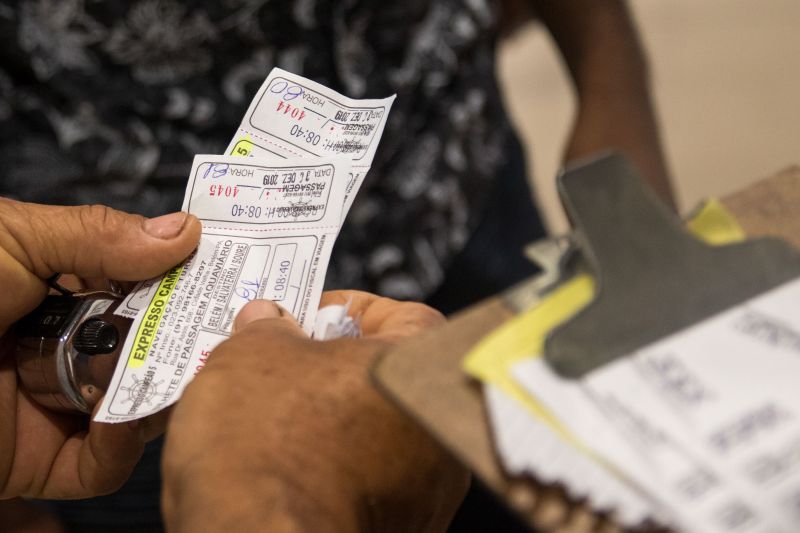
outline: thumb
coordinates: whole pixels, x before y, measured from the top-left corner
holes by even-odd
[[[305,336],[300,326],[294,318],[288,311],[278,304],[269,300],[254,300],[245,305],[240,311],[235,320],[233,327],[234,333],[238,333],[246,329],[255,329],[260,325],[265,323],[276,324],[280,324],[280,327],[285,327],[289,331],[299,333]]]
[[[0,204],[0,231],[0,246],[31,272],[40,278],[47,278],[57,272],[74,274],[81,276],[135,281],[155,276],[167,270],[187,257],[198,244],[202,226],[196,217],[180,212],[149,219],[97,205],[72,207],[48,206],[4,200]]]

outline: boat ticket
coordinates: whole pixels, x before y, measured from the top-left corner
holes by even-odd
[[[202,368],[212,349],[229,336],[237,313],[247,302],[256,299],[271,299],[292,313],[306,332],[312,334],[331,250],[353,198],[374,157],[394,96],[380,100],[352,100],[310,80],[274,68],[255,96],[225,155],[200,155],[194,159],[182,209],[197,216],[203,223],[202,239],[194,255],[159,278],[140,284],[122,303],[116,313],[134,319],[109,388],[94,419],[115,424],[148,416],[174,403],[195,374]]]
[[[320,84],[275,67],[257,92],[225,154],[256,157],[287,158],[316,158],[345,157],[353,163],[346,188],[343,218],[347,213],[373,161],[394,97],[356,100],[344,96]]]

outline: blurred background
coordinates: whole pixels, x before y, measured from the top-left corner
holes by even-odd
[[[631,0],[644,45],[649,54],[652,85],[658,109],[663,139],[681,211],[685,213],[704,197],[726,195],[792,164],[800,163],[800,0],[668,0]],[[560,232],[567,227],[553,186],[574,108],[573,97],[564,70],[545,29],[531,23],[506,40],[500,52],[500,75],[512,117],[528,149],[529,172],[536,184],[537,199],[552,231]]]

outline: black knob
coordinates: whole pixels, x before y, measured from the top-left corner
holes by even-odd
[[[80,352],[89,355],[97,355],[110,353],[114,351],[117,346],[119,339],[119,335],[117,329],[114,325],[99,319],[89,319],[80,326],[73,339],[73,347]]]

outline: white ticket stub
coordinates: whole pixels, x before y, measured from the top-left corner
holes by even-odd
[[[226,156],[196,156],[192,170],[183,208],[201,218],[204,229],[198,249],[192,257],[160,278],[143,284],[124,301],[118,312],[134,319],[112,382],[96,419],[107,422],[119,422],[147,416],[173,403],[194,375],[203,365],[211,350],[231,334],[234,319],[243,305],[256,298],[273,300],[292,313],[307,332],[311,331],[331,250],[339,229],[349,160],[293,165],[259,165],[258,159]]]
[[[353,164],[346,189],[344,215],[346,215],[374,158],[394,97],[368,100],[353,100],[317,83],[277,68],[272,70],[254,98],[225,154],[256,157],[307,158],[347,157]]]
[[[800,389],[797,385],[800,364],[800,280],[795,280],[694,326],[652,344],[600,368],[577,381],[561,380],[540,360],[519,365],[513,373],[523,386],[556,412],[559,419],[591,449],[665,503],[682,529],[689,531],[730,532],[793,532],[800,521]],[[610,433],[616,434],[634,453],[620,454],[619,444],[602,437]]]
[[[350,166],[347,160],[296,165],[259,165],[255,159],[226,156],[196,156],[182,210],[197,216],[203,222],[203,234],[197,251],[184,266],[185,271],[208,266],[207,291],[219,305],[210,307],[212,315],[223,308],[229,317],[233,317],[244,302],[257,298],[265,298],[278,302],[293,314],[309,333],[314,320],[308,321],[307,311],[315,312],[322,283],[314,283],[313,291],[304,289],[317,279],[318,272],[324,273],[333,243],[338,232],[346,179]],[[135,319],[152,298],[140,289],[130,294],[118,312]]]

